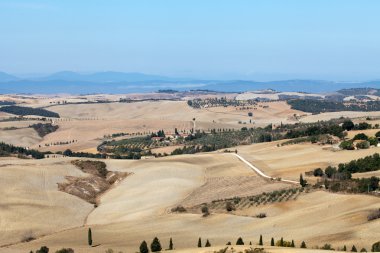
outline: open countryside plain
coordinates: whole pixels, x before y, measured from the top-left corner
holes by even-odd
[[[296,184],[278,181],[275,177],[298,182],[299,175],[315,169],[346,162],[380,152],[378,146],[360,150],[337,150],[332,144],[302,143],[282,146],[284,140],[245,145],[229,148],[232,153],[221,151],[136,160],[100,159],[90,159],[105,162],[109,171],[129,172],[128,176],[97,197],[97,207],[82,199],[58,190],[57,184],[65,182],[67,177],[89,177],[70,162],[78,159],[85,160],[89,159],[57,156],[40,160],[11,158],[0,158],[1,188],[6,197],[1,200],[0,218],[1,242],[0,252],[26,252],[46,244],[53,251],[68,246],[80,253],[90,252],[87,243],[87,229],[92,228],[95,245],[90,251],[99,253],[111,248],[125,252],[136,252],[142,240],[148,241],[157,235],[165,248],[172,237],[178,252],[211,252],[194,248],[199,237],[210,240],[215,250],[221,249],[228,241],[235,242],[240,235],[247,242],[257,243],[259,236],[263,235],[265,245],[269,247],[271,238],[293,240],[299,245],[304,240],[309,247],[323,246],[326,242],[336,247],[355,244],[358,248],[368,247],[379,238],[379,220],[367,221],[367,215],[379,207],[379,197],[368,195],[333,193],[320,189],[311,189],[298,194],[286,201],[255,205],[245,202],[232,212],[211,208],[208,217],[202,217],[200,206],[225,199],[242,198],[246,201],[251,196],[301,187]],[[168,133],[178,130],[188,132],[195,127],[206,132],[214,128],[236,129],[286,123],[293,124],[300,119],[294,115],[308,115],[301,111],[292,110],[285,102],[262,103],[269,107],[259,107],[250,118],[245,110],[238,110],[234,107],[217,107],[197,109],[189,107],[185,101],[146,101],[131,103],[112,103],[56,105],[45,108],[60,114],[61,119],[53,119],[52,124],[58,126],[57,130],[41,137],[29,126],[39,121],[35,119],[0,122],[0,140],[16,145],[54,152],[69,149],[94,153],[107,135],[118,133],[133,133],[137,136],[143,136],[161,129]],[[273,180],[266,178],[256,172],[234,155],[235,150],[240,155]],[[362,131],[373,137],[376,129],[363,131],[357,130],[348,132],[347,139]],[[297,249],[285,250],[268,247],[267,252],[298,252]],[[183,213],[171,212],[180,205],[189,210]],[[73,143],[58,145],[44,145],[69,140],[77,140]],[[263,219],[255,217],[260,213],[265,213],[267,217]],[[305,176],[311,182],[317,181],[313,177]],[[34,238],[27,243],[28,236]],[[135,137],[131,135],[119,139]]]

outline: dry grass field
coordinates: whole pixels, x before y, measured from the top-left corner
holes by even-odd
[[[369,149],[355,150],[345,150],[333,151],[330,145],[321,145],[308,143],[304,143],[293,145],[287,145],[279,147],[276,145],[284,141],[279,141],[277,142],[263,143],[237,147],[238,152],[245,158],[252,163],[263,170],[267,174],[274,177],[280,177],[287,179],[298,180],[300,174],[317,168],[324,168],[330,165],[335,165],[380,152],[380,147],[373,147]]]
[[[287,183],[268,181],[260,177],[232,154],[219,152],[202,154],[186,155],[137,160],[105,160],[108,170],[133,173],[100,196],[97,208],[83,200],[58,190],[57,183],[65,182],[65,176],[87,176],[71,164],[71,158],[54,158],[39,160],[8,158],[0,158],[0,186],[3,196],[0,201],[0,252],[24,253],[46,244],[52,252],[63,247],[73,247],[76,253],[103,253],[109,248],[125,252],[136,252],[142,240],[150,241],[158,235],[165,249],[171,236],[177,250],[172,252],[209,252],[223,248],[228,241],[234,243],[240,235],[246,241],[256,243],[262,233],[267,252],[323,252],[316,250],[287,249],[267,247],[271,238],[293,240],[299,245],[304,240],[309,247],[331,243],[333,247],[352,246],[369,248],[380,236],[378,229],[380,220],[368,222],[366,218],[369,212],[379,208],[379,199],[373,196],[337,194],[321,191],[302,194],[294,200],[239,209],[232,213],[212,213],[207,217],[202,217],[200,213],[172,213],[171,209],[179,205],[190,207],[219,199],[248,196],[290,187]],[[43,151],[73,150],[95,152],[104,135],[123,132],[148,132],[163,129],[167,132],[174,132],[174,128],[188,131],[193,127],[192,119],[196,118],[196,129],[227,128],[240,128],[244,126],[264,126],[270,123],[295,123],[294,114],[301,115],[305,113],[292,110],[283,102],[261,103],[249,118],[246,110],[237,110],[233,107],[218,107],[205,109],[194,109],[188,106],[185,101],[161,101],[155,102],[62,105],[52,106],[47,109],[60,113],[63,118],[53,123],[59,126],[59,130],[40,138],[33,129],[27,127],[36,121],[0,122],[0,140],[20,146],[38,148]],[[277,147],[278,141],[237,147],[238,153],[270,176],[299,181],[299,174],[318,167],[322,168],[380,152],[380,148],[349,151],[332,151],[331,146],[306,143]],[[45,106],[62,99],[62,97],[36,97],[23,98],[7,97],[34,107]],[[339,117],[339,113],[304,116],[300,121],[310,121]],[[194,248],[200,236],[204,241],[208,238],[214,247],[207,249]],[[95,247],[89,248],[87,244],[87,227],[92,228]],[[71,144],[45,147],[44,143],[78,140]],[[359,177],[379,176],[377,171],[353,175]],[[376,115],[379,112],[347,114],[353,116]],[[29,235],[38,239],[23,243],[18,243]],[[103,95],[86,96],[86,101],[100,99]],[[267,217],[263,219],[255,218],[260,211],[266,213]],[[67,97],[74,102],[84,97]],[[171,151],[160,147],[156,152]],[[15,130],[3,130],[11,127],[20,128]],[[376,131],[366,130],[370,136]],[[117,100],[121,96],[107,97]],[[350,136],[357,132],[351,131]]]
[[[82,225],[86,216],[93,209],[91,205],[71,195],[58,191],[57,186],[57,182],[63,181],[65,176],[79,176],[84,174],[72,166],[68,160],[55,160],[51,159],[39,160],[30,160],[10,158],[0,158],[0,185],[2,196],[0,200],[0,229],[1,233],[0,240],[0,245],[17,242],[29,236],[37,237],[74,227],[77,227]]]
[[[336,119],[342,117],[353,118],[372,117],[379,117],[380,115],[380,111],[365,112],[353,111],[343,111],[339,112],[330,112],[322,113],[314,115],[308,115],[306,116],[301,118],[300,121],[302,122],[309,123],[307,122],[326,121],[332,119]]]
[[[32,147],[36,145],[42,141],[42,139],[33,128],[22,128],[21,129],[9,130],[1,130],[0,133],[0,140],[3,142],[14,145],[18,146],[27,147]]]
[[[46,108],[60,114],[61,118],[53,121],[60,128],[56,131],[40,139],[31,129],[17,130],[13,132],[0,133],[1,139],[22,146],[36,148],[42,151],[63,151],[68,148],[77,151],[86,151],[97,146],[102,142],[103,136],[118,133],[138,133],[145,134],[149,132],[155,132],[161,129],[168,133],[173,133],[175,128],[181,131],[189,132],[193,127],[193,118],[196,118],[196,129],[207,131],[211,129],[239,129],[244,126],[265,126],[271,123],[277,124],[295,122],[293,115],[303,113],[292,109],[284,102],[260,103],[254,111],[253,117],[248,117],[248,112],[253,110],[238,110],[234,107],[222,107],[195,109],[189,107],[185,101],[143,101],[145,102],[125,103],[78,104],[56,105]],[[36,99],[25,99],[29,106],[41,106],[64,98],[46,98],[41,100]],[[0,127],[18,127],[32,125],[35,121],[24,121],[0,122]],[[44,146],[47,144],[77,140],[70,144]],[[70,97],[67,99],[76,99]]]
[[[56,216],[50,218],[44,213],[45,221],[50,219],[49,226],[57,227],[58,223],[67,221],[70,225],[74,222],[71,215],[63,212],[64,209],[69,212],[72,208],[83,210],[83,215],[77,214],[81,218],[76,222],[76,228],[48,235],[28,243],[16,244],[7,248],[0,248],[0,252],[24,252],[47,244],[52,250],[66,246],[75,248],[76,252],[103,252],[109,248],[126,252],[135,252],[142,240],[150,240],[157,235],[166,248],[169,239],[172,236],[177,249],[194,248],[198,237],[209,238],[212,244],[222,247],[228,240],[233,242],[241,235],[247,241],[256,242],[261,233],[267,246],[272,236],[279,239],[282,235],[285,239],[294,239],[298,245],[304,239],[310,247],[331,243],[336,247],[354,243],[358,247],[369,247],[380,235],[375,228],[378,227],[379,221],[366,222],[366,215],[372,210],[379,208],[377,197],[314,192],[302,195],[296,200],[282,203],[270,204],[237,211],[235,214],[212,214],[205,219],[198,214],[184,214],[171,213],[169,210],[203,187],[209,178],[256,178],[257,176],[230,154],[211,153],[211,154],[183,155],[152,160],[126,161],[125,160],[106,160],[109,169],[135,173],[107,192],[101,198],[99,207],[93,210],[86,220],[86,226],[82,227],[85,214],[92,208],[88,204],[67,194],[65,198],[74,199],[80,203],[70,204],[56,197],[55,199],[70,210],[63,208],[62,212],[55,212]],[[60,173],[78,173],[79,171],[67,165],[59,173],[53,169],[51,173],[56,173],[56,181],[63,180]],[[87,248],[87,227],[93,228],[95,248]],[[243,191],[249,190],[237,180],[231,191],[238,192],[239,188]],[[251,217],[259,212],[266,212],[268,216],[265,220]],[[49,159],[47,164],[65,163],[66,159]],[[23,228],[32,226],[32,221],[23,221]],[[12,215],[20,216],[21,214],[13,210]],[[65,194],[52,190],[57,196]],[[5,243],[11,241],[9,237],[3,239]],[[32,202],[38,202],[38,197],[33,197]],[[281,252],[279,248],[272,252]],[[200,202],[203,195],[198,195]],[[24,209],[30,214],[31,209]],[[26,187],[21,183],[20,188]]]

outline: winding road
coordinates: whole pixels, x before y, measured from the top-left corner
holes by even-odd
[[[236,153],[234,153],[235,156],[244,163],[248,166],[260,176],[267,179],[276,180],[276,178],[272,177],[267,175],[258,168],[252,164],[240,155]],[[291,180],[284,179],[280,179],[281,182],[283,182],[295,184],[299,185],[299,182]]]

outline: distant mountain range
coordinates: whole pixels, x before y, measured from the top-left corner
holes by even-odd
[[[196,79],[174,78],[156,75],[151,75],[140,73],[108,72],[99,72],[91,74],[84,74],[68,71],[63,71],[51,75],[24,79],[0,71],[0,93],[34,93],[47,94],[64,93],[79,94],[102,93],[122,93],[153,92],[162,89],[174,89],[180,91],[196,89],[204,89],[223,92],[242,92],[252,90],[273,89],[279,91],[296,91],[307,92],[330,93],[341,89],[354,88],[380,88],[380,81],[358,82],[339,82],[315,80],[287,80],[262,82],[242,80],[202,80]]]
[[[2,82],[6,82],[15,81],[19,79],[19,78],[16,77],[12,75],[8,74],[4,72],[0,72],[0,83]]]

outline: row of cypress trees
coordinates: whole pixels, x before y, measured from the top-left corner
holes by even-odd
[[[156,237],[155,237],[152,242],[150,246],[150,247],[151,252],[158,252],[162,250],[162,247],[160,242],[158,238]],[[149,253],[149,250],[147,242],[144,240],[140,245],[140,253]],[[174,245],[171,237],[169,241],[169,246],[167,250],[172,250],[174,249]]]
[[[295,247],[294,239],[290,242],[284,241],[283,237],[275,243],[275,241],[272,236],[270,246],[289,247]],[[152,242],[150,246],[151,252],[158,252],[162,250],[161,244],[158,238],[155,237]],[[144,240],[140,246],[140,253],[149,253],[148,243]],[[88,245],[92,246],[93,242],[92,237],[92,232],[90,227],[88,230]],[[372,249],[373,252],[380,251],[380,242],[373,244]],[[236,240],[236,245],[244,245],[244,242],[241,236]],[[171,237],[169,241],[169,246],[167,250],[174,250],[174,245]],[[211,247],[211,242],[207,238],[204,247]],[[260,235],[258,245],[264,245],[262,235]],[[197,246],[200,248],[202,247],[202,241],[201,237],[199,237]],[[306,244],[303,240],[299,248],[307,248]],[[352,252],[357,252],[355,245],[353,245],[351,251]],[[344,246],[343,251],[347,250],[346,246]],[[229,241],[226,245],[232,245]],[[364,252],[363,248],[360,252]],[[251,241],[249,244],[252,245]]]

